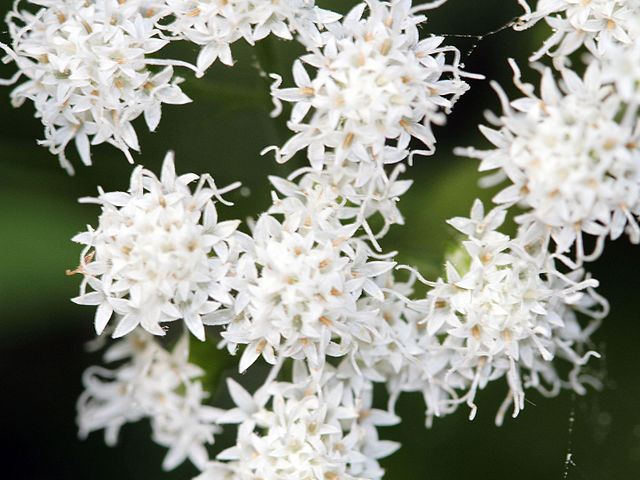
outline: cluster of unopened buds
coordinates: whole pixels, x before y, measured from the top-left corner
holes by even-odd
[[[480,126],[492,149],[458,148],[460,155],[481,159],[480,170],[495,171],[484,183],[505,185],[489,211],[477,199],[468,218],[454,217],[448,223],[460,233],[460,243],[444,266],[443,277],[428,281],[411,266],[397,265],[394,253],[383,253],[379,241],[393,224],[404,223],[396,203],[412,182],[399,178],[416,155],[433,155],[436,142],[431,125],[443,125],[456,100],[470,88],[465,79],[480,77],[464,71],[457,48],[445,45],[443,37],[419,35],[427,11],[445,3],[441,0],[415,5],[409,0],[365,0],[344,16],[317,7],[313,0],[22,0],[7,15],[11,43],[0,47],[19,70],[5,84],[20,82],[10,94],[15,107],[31,99],[45,129],[41,142],[72,172],[65,152],[72,141],[83,164],[91,164],[91,146],[108,141],[133,162],[130,150],[140,149],[132,122],[142,114],[150,131],[160,123],[161,103],[188,103],[173,70],[187,67],[200,77],[216,60],[232,66],[231,45],[241,37],[251,45],[271,34],[299,41],[307,51],[291,66],[295,85],[283,87],[282,77],[272,72],[273,115],[281,114],[282,102],[293,103],[288,127],[294,133],[284,145],[265,148],[281,163],[304,151],[310,164],[285,178],[272,177],[272,206],[245,229],[239,220],[219,221],[218,210],[236,184],[219,188],[210,175],[176,174],[173,153],[167,153],[160,175],[136,166],[127,192],[103,192],[80,200],[100,205],[99,223],[73,238],[84,247],[77,271],[83,278],[75,303],[95,306],[95,333],[119,339],[106,349],[104,360],[113,367],[90,367],[84,374],[77,419],[81,436],[104,429],[106,444],[115,444],[122,424],[149,418],[154,441],[169,448],[162,467],[170,470],[188,459],[202,472],[197,479],[330,480],[383,478],[378,460],[394,452],[399,444],[379,439],[376,427],[398,423],[394,405],[401,392],[422,391],[428,424],[466,404],[474,417],[476,392],[502,378],[509,388],[495,421],[523,410],[528,388],[553,397],[565,388],[581,394],[600,380],[583,367],[595,356],[590,337],[609,310],[585,264],[601,256],[606,239],[626,234],[632,243],[640,242],[640,0],[539,0],[535,8],[520,0],[525,12],[514,27],[522,30],[544,19],[554,31],[529,61],[541,78],[539,89],[523,81],[515,61],[510,62],[522,97],[512,101],[494,82],[504,113],[486,115],[490,126]],[[270,366],[261,386],[252,393],[230,378],[226,383],[235,408],[213,408],[199,379],[208,366],[189,363],[190,338],[213,338],[239,360],[240,373],[260,361]],[[194,42],[200,50],[195,65],[155,55],[172,41]],[[227,424],[237,424],[236,445],[215,454],[214,439]],[[373,408],[374,384],[385,384],[390,399],[386,411]],[[512,206],[519,208],[513,237],[499,231]],[[173,348],[157,340],[168,331],[180,332]],[[414,295],[415,282],[426,284],[426,294]],[[374,230],[373,215],[385,221]]]

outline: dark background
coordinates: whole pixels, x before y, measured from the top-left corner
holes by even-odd
[[[197,473],[188,463],[167,474],[159,468],[165,450],[151,442],[147,423],[124,426],[118,447],[106,448],[100,431],[81,442],[76,437],[75,402],[82,389],[80,375],[86,367],[99,361],[99,355],[85,353],[83,344],[93,337],[93,309],[72,304],[68,299],[76,295],[80,278],[64,276],[65,269],[76,267],[81,248],[69,238],[97,220],[98,208],[76,203],[78,197],[95,195],[97,184],[108,190],[126,190],[131,167],[118,150],[107,145],[92,148],[94,167],[83,167],[70,144],[68,155],[78,170],[74,177],[67,176],[47,150],[35,144],[43,131],[30,103],[14,110],[9,103],[10,88],[0,89],[0,335],[1,422],[0,479],[150,478],[187,479]],[[639,250],[623,239],[607,247],[604,256],[589,268],[601,282],[599,292],[611,300],[612,312],[594,338],[604,360],[592,364],[605,372],[605,387],[579,398],[566,391],[553,400],[528,392],[526,408],[515,421],[508,416],[502,428],[493,426],[494,415],[508,388],[500,380],[478,395],[479,414],[471,423],[466,409],[436,421],[430,431],[424,428],[424,408],[420,395],[405,395],[398,405],[404,421],[400,426],[381,430],[381,437],[402,441],[404,447],[384,462],[388,479],[631,479],[640,478],[640,369],[637,302]],[[232,47],[237,65],[232,69],[216,64],[203,79],[195,80],[188,70],[183,88],[195,102],[182,106],[163,106],[163,118],[156,133],[146,133],[142,117],[135,123],[143,152],[135,160],[158,173],[165,151],[175,149],[178,172],[211,172],[220,186],[239,180],[252,192],[247,197],[232,193],[236,208],[220,207],[221,218],[242,218],[257,214],[269,205],[267,174],[287,175],[300,161],[277,167],[271,155],[258,156],[265,145],[282,144],[287,138],[284,115],[274,122],[268,115],[271,105],[266,82],[259,74],[258,62],[268,71],[289,72],[292,60],[300,51],[294,44],[268,38],[252,50],[240,41]],[[466,215],[476,195],[488,201],[492,193],[477,188],[477,161],[453,157],[453,146],[489,147],[476,131],[484,109],[499,110],[496,96],[485,81],[470,81],[472,88],[459,102],[445,127],[436,129],[438,152],[432,158],[418,160],[405,176],[416,181],[400,203],[407,225],[394,227],[382,244],[386,250],[400,250],[400,261],[417,265],[428,277],[438,275],[443,249],[454,236],[443,220],[456,215]],[[423,33],[481,35],[501,28],[521,12],[515,0],[452,0],[430,15]],[[543,24],[520,34],[509,29],[484,37],[465,61],[467,69],[497,80],[514,97],[506,57],[516,57],[531,82],[538,79],[524,68],[528,54],[536,49],[548,32]],[[344,12],[354,1],[318,1],[319,5]],[[467,53],[476,39],[451,37],[447,40]],[[177,45],[174,55],[194,60],[196,48]],[[571,450],[575,464],[565,472],[565,458]],[[8,79],[15,67],[1,66],[0,75]],[[209,369],[220,371],[220,360],[209,361]],[[1,12],[9,10],[9,1],[0,0]],[[0,27],[2,41],[8,42],[7,30]],[[200,357],[212,344],[198,347]],[[220,375],[208,387],[217,390]]]

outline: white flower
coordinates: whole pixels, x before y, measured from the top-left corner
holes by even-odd
[[[516,29],[527,28],[543,18],[553,30],[553,34],[546,40],[541,48],[531,56],[530,61],[535,61],[547,53],[554,58],[554,63],[558,68],[568,63],[568,56],[579,48],[584,45],[595,55],[604,57],[611,46],[620,43],[631,45],[639,39],[640,31],[640,0],[538,0],[534,12],[524,0],[518,0],[527,12],[521,18],[520,24],[516,25]]]
[[[395,149],[404,153],[412,136],[424,143],[428,153],[432,153],[435,146],[435,139],[431,131],[431,124],[443,124],[445,120],[444,112],[448,112],[457,98],[469,88],[461,79],[458,67],[459,53],[454,47],[441,46],[444,37],[431,37],[420,40],[417,27],[426,17],[414,14],[409,0],[386,2],[369,0],[356,6],[343,21],[328,25],[323,48],[311,48],[311,53],[294,62],[293,71],[296,88],[279,89],[281,78],[276,75],[272,93],[276,106],[275,115],[280,111],[280,100],[295,102],[289,126],[296,133],[280,150],[276,149],[278,161],[286,161],[302,148],[308,148],[307,155],[313,167],[319,170],[325,161],[325,150],[334,151],[337,166],[350,155],[370,161],[381,155],[387,140],[393,140]],[[316,70],[313,80],[308,74],[303,62]],[[447,63],[446,52],[453,56],[453,63]],[[367,6],[369,10],[368,18],[362,17]]]
[[[209,396],[203,390],[200,382],[185,383],[185,392],[181,394],[173,394],[167,398],[158,400],[163,404],[161,408],[156,408],[152,418],[152,439],[160,445],[169,448],[162,465],[164,470],[172,470],[188,459],[202,471],[210,458],[205,445],[213,443],[213,434],[222,432],[220,428],[214,424],[220,416],[219,410],[203,405],[203,401]]]
[[[397,179],[405,170],[405,164],[399,163],[404,155],[394,155],[395,151],[387,146],[384,153],[373,161],[354,161],[350,158],[344,160],[342,164],[333,162],[334,154],[325,154],[326,161],[324,169],[320,171],[307,167],[294,172],[289,178],[294,178],[302,174],[297,181],[296,194],[299,198],[304,194],[306,206],[311,206],[316,203],[313,199],[316,191],[335,203],[343,204],[336,213],[340,219],[353,219],[355,224],[366,224],[366,220],[379,212],[386,224],[374,237],[381,238],[392,224],[404,224],[404,219],[397,206],[400,196],[404,194],[412,184],[412,180]],[[387,170],[390,164],[396,164],[389,172]]]
[[[359,300],[359,309],[378,312],[369,318],[367,329],[354,339],[358,347],[352,349],[339,365],[338,376],[359,390],[368,382],[381,382],[385,384],[390,395],[389,405],[393,406],[401,392],[420,390],[425,373],[419,359],[426,353],[427,345],[420,343],[425,325],[418,322],[425,316],[414,307],[408,297],[413,294],[414,274],[405,283],[394,280],[392,270],[375,279],[384,293],[384,298],[365,297]]]
[[[521,223],[536,221],[548,227],[560,253],[566,252],[577,242],[576,256],[578,262],[594,259],[600,254],[605,237],[618,238],[626,228],[632,243],[640,242],[640,229],[635,218],[640,214],[640,130],[633,104],[627,106],[611,85],[603,82],[599,63],[591,63],[582,79],[570,70],[562,70],[562,84],[558,87],[549,68],[543,71],[540,98],[533,94],[533,85],[520,83],[517,67],[512,63],[516,72],[515,81],[526,96],[509,103],[501,89],[494,84],[503,105],[503,115],[494,122],[499,130],[481,127],[483,133],[496,148],[481,152],[473,149],[458,150],[464,154],[482,159],[480,170],[501,169],[499,174],[513,182],[493,199],[499,203],[519,202],[532,211],[517,219]],[[598,244],[592,255],[584,255],[582,247],[582,232],[598,237]]]
[[[466,393],[460,397],[450,391],[451,398],[442,397],[442,392],[436,392],[438,401],[442,402],[444,411],[464,401],[472,408],[471,417],[475,415],[475,393],[490,381],[506,376],[510,392],[498,413],[497,422],[501,422],[506,408],[512,403],[515,417],[524,406],[524,389],[533,387],[548,395],[556,395],[561,387],[571,388],[580,394],[584,392],[583,383],[592,383],[592,378],[581,373],[581,368],[595,352],[584,352],[590,336],[607,312],[607,302],[592,291],[598,283],[579,270],[566,275],[557,271],[542,242],[531,232],[523,231],[514,239],[495,231],[505,217],[500,206],[484,217],[482,205],[477,199],[470,219],[456,218],[449,222],[469,237],[462,245],[469,263],[458,268],[448,262],[446,281],[439,279],[427,295],[426,333],[440,340],[427,357],[441,350],[440,370],[432,379]],[[571,371],[567,380],[562,379],[556,367],[558,360],[568,361]],[[587,327],[582,328],[575,312],[579,312],[593,318]],[[428,383],[425,387],[425,398],[430,391]],[[433,369],[433,365],[425,364],[425,368]]]
[[[371,408],[371,398],[369,394],[357,396],[334,377],[328,368],[319,384],[311,380],[305,368],[296,361],[293,383],[278,382],[265,384],[252,396],[230,379],[228,383],[230,392],[238,407],[228,412],[228,418],[222,417],[221,422],[240,423],[236,445],[218,454],[218,460],[225,460],[237,479],[292,480],[311,478],[332,480],[381,479],[384,472],[376,460],[391,453],[399,446],[394,442],[379,441],[375,426],[397,424],[398,418],[386,412]],[[211,464],[213,471],[220,471],[220,464]],[[217,478],[206,474],[200,479]]]
[[[112,336],[119,337],[131,332],[138,324],[154,335],[165,335],[160,323],[184,318],[186,326],[201,341],[205,336],[201,316],[212,312],[221,306],[230,307],[233,303],[228,282],[237,253],[235,249],[239,220],[219,222],[212,196],[223,202],[221,195],[236,185],[219,190],[208,175],[201,177],[193,193],[188,186],[200,177],[193,174],[176,176],[172,151],[165,158],[160,179],[140,166],[132,172],[130,191],[105,193],[101,190],[98,198],[86,198],[81,201],[102,204],[102,212],[97,229],[78,234],[73,240],[86,245],[78,272],[84,275],[80,296],[73,299],[77,304],[98,305],[95,320],[96,333],[101,334],[115,311],[119,322]],[[87,285],[94,291],[86,292]]]
[[[603,82],[615,85],[616,93],[627,104],[634,108],[638,108],[633,106],[640,105],[640,41],[636,41],[632,45],[620,44],[613,45],[607,52],[606,57],[600,60],[602,65],[601,71]],[[636,110],[631,110],[627,115],[632,117]]]
[[[292,33],[298,33],[307,41],[318,43],[320,36],[319,30],[324,24],[336,21],[341,15],[316,7],[314,0],[167,0],[175,20],[166,29],[178,38],[183,38],[202,46],[197,61],[198,75],[203,75],[206,69],[217,59],[228,65],[233,65],[230,44],[243,37],[250,45],[272,33],[281,38],[289,40],[293,38]]]
[[[212,461],[208,462],[202,473],[192,480],[237,480],[238,478],[234,470],[235,465],[231,462],[226,462]]]
[[[373,312],[358,309],[357,301],[363,294],[382,298],[382,292],[372,279],[393,267],[393,261],[369,261],[370,249],[360,240],[350,238],[354,229],[350,227],[325,232],[303,224],[295,231],[288,227],[286,218],[283,225],[270,215],[263,214],[258,221],[253,232],[253,249],[244,255],[242,261],[251,264],[246,268],[245,289],[239,291],[236,306],[237,317],[231,321],[224,319],[214,323],[227,323],[227,329],[221,334],[233,352],[237,344],[247,344],[238,368],[243,371],[261,355],[270,363],[275,363],[278,356],[300,359],[306,358],[313,366],[321,367],[325,360],[325,355],[339,356],[348,352],[354,336],[362,335]]]
[[[278,192],[272,192],[272,204],[267,213],[274,215],[282,215],[284,219],[283,228],[289,231],[317,231],[328,232],[342,230],[340,219],[351,217],[350,209],[344,205],[344,192],[334,184],[329,183],[327,176],[324,172],[312,172],[303,175],[298,179],[297,183],[277,177],[269,177],[271,182]],[[278,193],[283,194],[282,198],[278,197]],[[294,172],[291,178],[298,172]]]
[[[171,470],[188,458],[198,467],[203,469],[208,460],[208,454],[204,445],[213,443],[213,435],[222,431],[214,423],[220,415],[217,409],[201,404],[207,394],[203,392],[200,382],[194,379],[204,374],[200,368],[188,362],[188,335],[183,335],[171,353],[165,350],[146,332],[138,328],[134,333],[112,345],[106,352],[104,358],[106,362],[126,362],[113,370],[93,366],[87,369],[83,375],[84,391],[77,402],[77,420],[80,438],[84,438],[93,431],[105,428],[105,442],[111,446],[115,445],[120,427],[125,423],[137,421],[143,418],[151,418],[152,438],[159,444],[170,448],[162,464],[165,470]]]
[[[352,221],[353,228],[363,226],[373,243],[378,249],[376,239],[384,235],[391,224],[403,224],[404,220],[396,205],[400,195],[404,194],[412,184],[412,180],[397,180],[398,175],[404,171],[404,164],[397,165],[389,175],[385,170],[384,166],[371,163],[357,163],[346,160],[342,166],[327,166],[323,171],[317,171],[308,167],[300,169],[289,176],[290,180],[298,177],[297,183],[276,177],[270,179],[278,191],[285,196],[280,199],[276,193],[272,193],[273,205],[268,212],[274,214],[283,214],[286,220],[286,227],[295,230],[304,224],[309,227],[327,231],[340,229],[342,222]],[[385,223],[380,232],[374,235],[367,223],[367,219],[380,212]]]
[[[73,139],[83,164],[91,164],[90,146],[107,142],[122,150],[128,159],[133,162],[129,149],[139,150],[137,136],[131,122],[143,113],[149,130],[154,130],[160,121],[162,103],[182,104],[191,100],[177,87],[182,79],[173,76],[172,66],[187,64],[172,60],[156,60],[148,57],[166,45],[169,41],[159,38],[155,22],[168,12],[162,1],[135,0],[123,2],[112,0],[97,1],[71,0],[63,1],[45,0],[37,3],[43,7],[34,14],[26,10],[19,10],[19,1],[7,17],[13,48],[0,44],[7,54],[5,60],[13,59],[20,70],[11,82],[23,76],[28,79],[11,92],[13,106],[21,106],[27,98],[34,102],[36,114],[45,127],[45,139],[39,142],[59,156],[61,164],[72,174],[73,170],[65,155],[65,147]],[[148,65],[166,65],[155,74]]]

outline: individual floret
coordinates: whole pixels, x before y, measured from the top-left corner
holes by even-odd
[[[601,59],[601,72],[603,82],[614,86],[616,93],[621,99],[629,107],[625,113],[630,119],[636,118],[636,128],[640,130],[640,124],[637,109],[640,104],[640,41],[637,41],[630,45],[624,44],[617,44],[612,46],[607,52],[606,58]]]

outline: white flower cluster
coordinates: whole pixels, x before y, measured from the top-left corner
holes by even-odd
[[[253,232],[254,246],[246,255],[250,257],[251,267],[242,293],[248,304],[241,309],[241,304],[236,304],[237,319],[230,323],[223,335],[233,351],[238,343],[247,345],[240,363],[240,370],[244,371],[261,354],[269,363],[276,363],[276,357],[306,359],[315,367],[322,367],[326,356],[341,356],[350,351],[354,337],[369,329],[369,318],[376,315],[377,311],[362,311],[356,302],[364,295],[382,297],[382,292],[371,279],[393,268],[394,262],[369,260],[369,249],[363,241],[349,237],[349,229],[341,229],[344,233],[343,239],[328,232],[302,226],[295,230],[288,228],[286,218],[283,225],[270,215],[263,215],[258,221]]]
[[[526,29],[543,18],[552,29],[554,33],[546,40],[541,48],[531,56],[530,60],[535,61],[548,54],[554,57],[554,65],[559,68],[570,63],[567,57],[584,45],[593,54],[599,57],[606,57],[611,47],[619,43],[630,45],[637,43],[640,33],[640,0],[538,0],[534,11],[525,0],[517,0],[525,10],[525,14],[521,17],[516,29]]]
[[[321,46],[307,45],[309,52],[294,63],[293,72],[296,88],[280,88],[281,77],[273,74],[272,95],[276,106],[274,116],[281,112],[281,100],[294,103],[288,127],[297,133],[280,148],[274,147],[277,161],[284,162],[305,148],[312,168],[318,175],[306,172],[313,180],[300,180],[301,183],[313,181],[330,185],[339,192],[343,201],[361,207],[350,210],[367,218],[378,211],[385,220],[384,234],[389,224],[404,222],[395,205],[398,197],[408,189],[412,182],[396,178],[405,170],[401,160],[416,154],[431,155],[435,150],[435,138],[431,130],[432,124],[441,125],[455,102],[469,87],[460,76],[472,76],[459,70],[459,53],[454,47],[442,46],[443,37],[419,38],[417,26],[426,19],[423,15],[418,15],[410,0],[387,2],[372,0],[357,5],[342,21],[327,25]],[[427,150],[411,150],[409,144],[412,136],[421,141]],[[311,79],[304,64],[315,69],[315,76]],[[389,165],[397,165],[393,171],[388,171]]]
[[[502,104],[503,115],[486,114],[492,128],[480,126],[482,133],[493,145],[492,150],[458,149],[460,154],[481,159],[480,170],[497,170],[485,183],[510,182],[493,200],[500,205],[483,218],[481,204],[475,204],[470,220],[452,219],[452,225],[470,237],[462,244],[470,263],[457,270],[449,263],[446,282],[440,280],[428,295],[430,310],[426,327],[442,337],[442,349],[452,348],[443,370],[449,379],[441,382],[449,388],[468,392],[443,403],[465,401],[474,409],[475,390],[495,378],[506,376],[511,391],[498,415],[499,422],[509,402],[514,404],[514,415],[523,407],[524,389],[531,386],[546,394],[555,394],[563,386],[583,394],[583,383],[594,383],[594,378],[581,372],[584,364],[595,352],[589,351],[589,337],[608,310],[607,303],[592,290],[598,283],[584,272],[584,264],[601,256],[607,238],[616,239],[626,230],[631,242],[640,243],[640,161],[638,107],[638,35],[640,31],[640,5],[637,1],[597,0],[539,0],[535,12],[523,0],[518,2],[527,10],[516,29],[525,28],[544,18],[554,31],[542,48],[529,59],[542,76],[538,95],[533,84],[522,82],[520,71],[513,59],[514,83],[525,96],[511,101],[497,84],[493,84]],[[513,239],[493,231],[503,221],[506,209],[516,204],[525,211],[515,218],[519,231]],[[568,378],[563,379],[550,361],[556,357],[572,364]],[[573,52],[583,53],[584,73],[580,75],[570,69]],[[580,317],[592,317],[592,321],[582,329]],[[537,61],[551,56],[551,68]],[[585,240],[595,244],[591,252],[585,252]]]
[[[191,101],[178,86],[182,79],[173,75],[173,66],[188,67],[201,76],[218,57],[224,64],[233,65],[229,44],[243,38],[252,44],[271,33],[290,40],[293,33],[298,33],[308,42],[320,42],[320,28],[341,18],[338,14],[315,7],[313,0],[236,0],[230,1],[156,0],[27,0],[17,3],[7,17],[12,47],[0,43],[6,55],[3,61],[14,60],[19,70],[10,80],[0,80],[0,84],[14,84],[22,75],[28,80],[14,89],[11,95],[14,107],[21,106],[27,98],[32,100],[45,129],[45,138],[39,142],[59,157],[61,165],[72,175],[73,169],[65,154],[66,145],[73,140],[83,164],[91,165],[90,146],[106,142],[118,147],[132,164],[133,160],[129,150],[140,151],[136,132],[131,123],[142,114],[150,131],[156,130],[161,117],[161,103],[182,104]],[[152,57],[171,41],[185,40],[202,46],[196,66],[183,61]]]
[[[220,469],[226,469],[230,478],[241,480],[263,478],[290,480],[312,478],[337,480],[381,479],[384,473],[376,460],[394,452],[400,446],[395,442],[378,440],[376,426],[392,425],[400,421],[394,414],[372,408],[370,395],[355,398],[352,391],[334,377],[334,371],[326,370],[319,388],[315,382],[311,381],[303,363],[294,362],[293,382],[275,382],[264,385],[252,396],[231,379],[227,383],[237,408],[227,411],[219,423],[240,423],[237,444],[219,454],[218,458],[227,462],[212,462],[198,480],[211,480],[220,478]]]
[[[28,79],[11,92],[13,106],[21,106],[27,98],[34,102],[36,113],[45,127],[45,139],[39,142],[58,155],[62,166],[72,173],[73,169],[65,154],[66,145],[73,139],[83,164],[91,165],[90,145],[107,142],[122,150],[129,160],[133,161],[128,149],[139,150],[138,139],[131,122],[143,114],[148,128],[154,131],[160,120],[162,103],[181,104],[191,101],[179,88],[180,78],[174,77],[172,66],[181,65],[179,61],[153,59],[148,57],[169,43],[161,37],[155,22],[167,12],[161,1],[133,0],[122,2],[115,0],[86,1],[82,0],[43,0],[31,4],[42,6],[33,14],[28,7],[21,10],[19,1],[7,16],[12,45],[12,49],[0,44],[7,54],[7,59],[13,59],[19,69],[11,82],[16,82],[21,75]],[[149,65],[167,65],[159,71],[153,70]]]
[[[459,51],[437,36],[420,38],[418,27],[427,19],[421,12],[442,5],[443,0],[413,6],[411,0],[365,0],[344,17],[316,7],[314,0],[44,0],[36,13],[15,9],[8,17],[13,47],[1,46],[9,57],[29,80],[12,91],[15,105],[32,98],[47,130],[45,142],[68,168],[63,149],[73,138],[84,162],[89,163],[89,145],[109,141],[125,152],[139,147],[130,122],[143,113],[151,130],[159,123],[161,104],[188,101],[173,78],[172,66],[189,66],[200,76],[217,59],[232,65],[230,45],[243,37],[250,45],[272,33],[287,40],[296,35],[307,52],[293,64],[294,88],[280,88],[283,79],[275,73],[271,92],[278,115],[283,101],[293,103],[289,127],[295,134],[281,147],[270,147],[282,163],[304,150],[310,163],[285,179],[273,176],[272,206],[241,234],[238,220],[219,221],[215,203],[237,184],[219,189],[209,175],[176,175],[172,152],[166,156],[160,177],[140,166],[133,171],[128,192],[103,192],[81,200],[102,206],[98,226],[73,237],[85,247],[77,270],[83,277],[76,303],[96,306],[95,330],[123,338],[105,352],[105,362],[123,362],[113,370],[93,366],[84,374],[85,391],[77,402],[80,435],[104,428],[107,444],[115,443],[121,424],[150,417],[155,441],[169,448],[163,468],[172,469],[188,457],[201,472],[198,480],[382,479],[384,472],[377,461],[397,449],[397,443],[378,440],[377,427],[398,423],[393,407],[401,392],[422,391],[428,423],[466,403],[474,417],[476,392],[495,380],[506,378],[509,392],[496,417],[499,424],[511,404],[514,416],[523,408],[526,388],[551,396],[566,388],[582,393],[598,380],[583,368],[592,355],[590,336],[609,309],[582,264],[599,256],[606,237],[617,238],[626,229],[632,242],[640,242],[640,142],[637,2],[541,0],[535,13],[528,7],[521,27],[545,18],[557,31],[534,57],[551,54],[562,78],[541,65],[541,93],[522,81],[516,65],[514,80],[525,97],[511,102],[496,84],[505,113],[488,117],[496,129],[481,127],[494,150],[462,149],[463,154],[482,159],[481,170],[498,170],[494,180],[512,182],[494,199],[499,205],[487,213],[477,200],[469,218],[455,217],[448,222],[466,236],[445,266],[446,276],[430,282],[409,266],[408,279],[396,278],[394,252],[384,255],[380,241],[392,224],[404,222],[396,204],[412,183],[398,178],[415,154],[430,155],[436,151],[432,125],[442,125],[457,99],[469,88],[463,77],[479,77],[461,71]],[[263,384],[252,395],[232,379],[226,383],[236,407],[226,411],[203,405],[202,370],[188,362],[189,333],[203,341],[207,325],[233,355],[240,351],[240,373],[263,359],[271,367]],[[201,46],[196,65],[149,57],[172,40],[187,40]],[[238,424],[236,444],[211,458],[205,447],[224,424]],[[163,323],[184,320],[183,334],[171,352],[154,338],[165,334]],[[584,77],[568,70],[568,56],[585,44],[591,53]],[[524,208],[514,237],[498,232],[513,204]],[[387,411],[373,409],[374,383],[384,384],[390,397]],[[583,233],[597,237],[595,252],[584,254]],[[415,299],[414,282],[425,283],[428,292]],[[155,74],[150,65],[167,66]],[[412,138],[424,145],[414,150]]]
[[[571,70],[562,70],[562,81],[559,88],[550,68],[543,71],[539,99],[533,92],[534,86],[520,82],[517,66],[515,79],[525,97],[509,102],[499,87],[495,86],[501,97],[504,113],[495,123],[499,130],[481,127],[482,132],[495,145],[495,150],[481,151],[470,149],[460,151],[482,159],[480,170],[499,169],[498,179],[506,177],[513,183],[495,197],[496,203],[518,203],[531,211],[517,219],[521,223],[536,221],[548,227],[560,253],[565,253],[577,242],[577,260],[583,259],[582,232],[599,238],[596,251],[585,259],[592,259],[600,255],[605,237],[618,238],[626,228],[633,243],[640,242],[640,229],[635,218],[640,214],[640,126],[634,105],[627,106],[615,89],[604,80],[600,64],[595,62],[588,66],[583,79]],[[619,116],[625,109],[631,114]]]
[[[197,61],[198,73],[202,74],[217,59],[227,65],[234,65],[230,45],[242,37],[251,45],[272,33],[281,38],[290,40],[296,32],[307,41],[320,43],[320,30],[325,25],[336,21],[341,17],[333,12],[316,7],[313,0],[166,0],[174,18],[166,29],[177,37],[185,39],[202,46]]]
[[[557,71],[539,64],[533,65],[541,72],[540,95],[535,95],[535,86],[521,81],[519,69],[513,60],[514,82],[525,97],[510,101],[498,85],[494,83],[503,107],[503,116],[488,115],[487,119],[496,128],[480,127],[482,132],[494,146],[494,150],[458,149],[461,154],[482,159],[480,170],[499,170],[490,182],[507,178],[512,183],[494,198],[496,202],[506,204],[517,203],[528,210],[516,219],[520,224],[539,223],[548,230],[555,243],[556,255],[572,268],[601,256],[606,236],[616,240],[625,230],[633,243],[640,243],[640,229],[637,218],[640,214],[640,123],[638,119],[638,61],[640,54],[637,41],[640,25],[640,3],[603,0],[587,2],[538,2],[538,11],[528,14],[532,21],[544,17],[557,30],[550,40],[564,38],[556,51],[542,50],[534,60],[549,52]],[[567,18],[586,23],[577,25],[575,35],[592,32],[586,45],[591,53],[583,57],[587,65],[582,77],[570,69],[566,56],[583,45],[572,37],[556,37],[562,30],[554,25],[558,18],[544,15],[566,10]],[[583,232],[597,239],[592,253],[584,253]]]
[[[598,353],[586,351],[590,333],[597,328],[599,321],[607,312],[607,304],[591,289],[599,284],[579,270],[566,274],[558,272],[537,231],[522,231],[513,239],[495,230],[505,221],[506,209],[496,207],[485,216],[482,203],[477,199],[468,218],[456,217],[448,222],[465,235],[461,265],[457,268],[449,261],[446,266],[446,280],[439,279],[428,293],[423,307],[428,313],[424,320],[427,336],[440,339],[440,344],[430,347],[425,362],[432,362],[429,380],[423,390],[428,409],[427,415],[438,415],[452,411],[458,403],[465,402],[471,407],[471,417],[475,416],[474,398],[477,390],[491,381],[506,377],[510,392],[498,413],[497,422],[501,423],[506,407],[513,402],[515,417],[524,406],[524,388],[532,387],[547,395],[556,395],[562,387],[569,387],[580,393],[584,392],[583,383],[593,382],[592,378],[579,372],[589,357]],[[563,380],[552,362],[565,359],[572,367],[567,380]],[[594,318],[584,329],[581,325],[575,311]],[[453,394],[453,390],[467,392],[461,396]]]
[[[81,439],[96,430],[105,429],[105,442],[111,446],[116,444],[121,425],[147,418],[151,421],[152,437],[156,443],[170,448],[163,461],[163,469],[171,470],[187,459],[202,470],[209,459],[206,444],[213,444],[215,434],[222,430],[215,424],[222,412],[203,403],[207,396],[197,378],[205,374],[201,368],[188,362],[189,352],[189,339],[187,335],[182,336],[170,353],[156,342],[153,336],[142,330],[138,329],[108,348],[103,357],[106,363],[118,362],[122,365],[112,369],[94,366],[87,369],[82,376],[85,389],[77,402],[77,422]]]
[[[321,48],[315,47],[293,65],[296,88],[279,89],[281,78],[276,75],[272,92],[276,106],[275,115],[281,110],[280,100],[295,102],[289,126],[296,134],[277,153],[277,161],[286,161],[303,148],[307,148],[307,155],[312,166],[317,169],[332,165],[341,166],[346,159],[351,162],[394,163],[408,154],[407,148],[411,137],[416,137],[426,146],[428,155],[434,152],[435,139],[431,131],[431,124],[444,124],[444,110],[448,112],[457,98],[469,88],[460,78],[459,53],[454,48],[441,46],[444,37],[432,37],[420,40],[416,26],[425,20],[424,16],[412,14],[411,0],[388,2],[372,0],[356,6],[343,20],[329,25]],[[316,69],[316,76],[311,80],[302,62]],[[391,138],[395,141],[392,153],[387,152]],[[452,64],[447,63],[446,52],[453,56]],[[335,154],[326,156],[327,149]],[[367,8],[368,17],[362,17]]]
[[[73,299],[77,304],[98,305],[95,317],[95,330],[100,335],[115,312],[118,322],[113,335],[115,339],[132,331],[139,325],[150,333],[162,336],[165,332],[159,323],[183,319],[190,331],[200,340],[206,339],[201,316],[209,314],[221,306],[230,307],[233,302],[229,277],[233,275],[234,261],[243,242],[240,234],[235,232],[240,222],[235,220],[219,222],[212,196],[224,203],[220,195],[237,185],[219,190],[209,175],[200,178],[196,190],[192,193],[188,185],[198,179],[198,175],[190,174],[176,176],[172,151],[165,157],[160,180],[151,172],[139,166],[132,172],[130,192],[100,192],[99,197],[81,200],[102,205],[98,228],[76,235],[73,240],[86,245],[78,270],[84,277],[81,287],[81,295]]]

